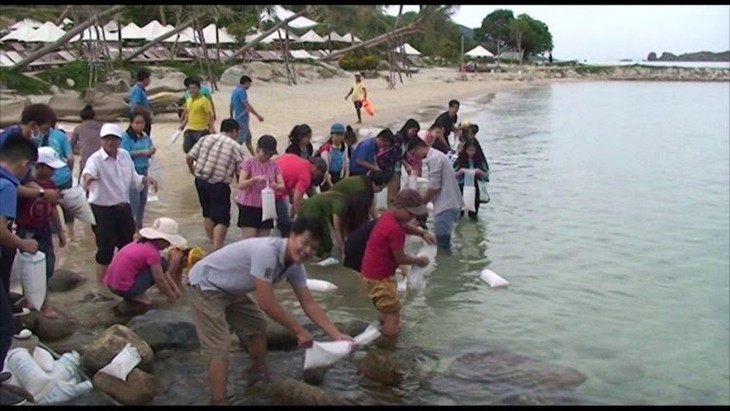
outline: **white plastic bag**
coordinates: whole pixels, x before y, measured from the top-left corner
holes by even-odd
[[[486,181],[478,180],[479,194],[479,202],[483,204],[489,203],[491,199],[489,195],[487,187],[487,183]]]
[[[354,337],[356,343],[358,348],[363,348],[373,342],[382,335],[381,333],[376,325],[370,324],[362,333]]]
[[[509,285],[509,282],[494,272],[488,269],[484,269],[480,274],[480,278],[488,284],[491,288],[505,286]]]
[[[20,264],[18,263],[19,255],[20,253],[16,252],[11,270],[9,284],[10,284],[9,291],[13,292],[17,294],[22,294],[22,284],[20,276]]]
[[[379,192],[375,194],[375,200],[376,210],[383,210],[388,208],[388,198],[387,187],[385,187]]]
[[[158,191],[162,185],[162,169],[159,161],[154,158],[149,159],[148,175],[157,181]]]
[[[169,140],[169,144],[172,144],[176,142],[178,138],[182,135],[183,131],[183,130],[178,128],[175,131],[172,135]]]
[[[44,349],[40,347],[36,347],[33,352],[33,359],[44,371],[48,373],[52,372],[54,363],[54,358],[49,352]]]
[[[75,185],[70,188],[61,191],[62,196],[60,203],[74,215],[74,217],[90,225],[94,225],[96,224],[94,216],[86,197],[86,193],[80,185]]]
[[[52,370],[49,374],[54,380],[58,380],[80,382],[82,379],[78,369],[81,363],[79,352],[74,351],[65,353],[57,360],[53,364]]]
[[[99,370],[99,372],[102,372],[112,376],[125,382],[128,375],[141,361],[141,357],[139,354],[137,349],[128,342],[123,349],[115,356],[109,364]]]
[[[407,184],[407,188],[416,190],[418,186],[418,177],[414,175],[409,175],[408,178]]]
[[[25,253],[25,252],[20,253],[18,260],[20,276],[23,290],[23,294],[31,309],[40,310],[45,299],[47,290],[46,277],[46,255],[39,251],[34,254]]]
[[[306,349],[305,354],[304,369],[323,367],[327,367],[344,358],[352,351],[353,345],[351,342],[347,341],[317,342],[315,341],[310,348]]]
[[[275,200],[275,193],[272,188],[268,186],[261,190],[262,212],[262,221],[273,219],[277,219],[276,207]]]
[[[475,169],[465,169],[464,172],[463,198],[465,210],[475,212],[476,210],[475,205],[476,199],[475,174]]]
[[[425,285],[424,277],[426,272],[434,267],[435,263],[435,259],[437,252],[437,246],[425,243],[418,252],[417,256],[426,255],[429,259],[429,264],[423,267],[413,264],[407,278],[407,285],[409,289],[422,289]]]
[[[324,267],[338,264],[340,263],[338,259],[333,257],[328,257],[328,258],[319,262],[313,264]]]
[[[44,371],[33,359],[28,349],[20,347],[13,349],[8,352],[5,364],[5,370],[11,372],[19,384],[19,386],[25,390],[35,398],[41,398],[39,396],[54,379]]]
[[[79,383],[72,381],[61,381],[55,381],[49,385],[45,391],[41,395],[39,399],[35,399],[37,404],[50,404],[66,402],[76,397],[87,393],[93,391],[93,385],[91,381],[86,381]]]
[[[307,279],[306,284],[309,290],[314,291],[327,292],[332,291],[338,288],[338,286],[330,282],[322,280],[312,279]]]

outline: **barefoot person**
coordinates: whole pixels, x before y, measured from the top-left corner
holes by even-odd
[[[415,264],[419,266],[426,266],[429,262],[428,257],[407,255],[404,251],[406,234],[415,234],[421,236],[428,242],[434,242],[433,235],[409,224],[418,216],[427,215],[427,209],[420,194],[412,189],[404,189],[398,193],[392,208],[384,213],[377,221],[368,237],[363,255],[360,271],[366,292],[378,312],[378,317],[383,335],[392,339],[397,335],[400,323],[400,305],[395,277],[395,272],[399,265],[406,264]]]
[[[358,120],[357,123],[360,124],[362,123],[361,110],[363,105],[362,100],[367,99],[367,92],[364,84],[362,80],[362,74],[358,72],[355,76],[355,82],[345,97],[346,101],[351,94]]]
[[[293,224],[288,238],[250,238],[233,243],[205,257],[194,266],[188,274],[189,283],[184,288],[192,309],[192,315],[201,346],[209,361],[208,376],[210,400],[212,404],[227,404],[228,367],[231,348],[231,327],[242,343],[246,343],[253,375],[266,372],[267,343],[266,334],[267,323],[264,314],[294,333],[300,347],[310,347],[313,341],[312,335],[289,313],[279,303],[274,292],[275,285],[285,278],[289,282],[305,314],[333,340],[354,341],[351,337],[339,331],[312,296],[306,284],[307,275],[304,265],[318,246],[324,228],[318,222],[299,217]],[[248,296],[254,293],[256,302]]]
[[[221,133],[203,136],[189,151],[186,158],[189,171],[195,178],[194,183],[202,210],[205,231],[215,250],[222,247],[230,223],[231,189],[230,184],[243,158],[241,147],[236,141],[239,131],[239,124],[233,119],[226,119],[221,124]]]
[[[54,272],[56,258],[53,241],[53,234],[51,224],[52,220],[58,229],[57,234],[60,247],[65,247],[66,241],[66,236],[62,226],[57,207],[46,200],[42,199],[21,198],[18,202],[18,213],[16,221],[17,228],[16,233],[19,237],[26,239],[32,238],[37,241],[39,250],[45,254],[46,260],[46,278],[50,279]],[[55,189],[56,185],[51,178],[57,170],[67,166],[54,149],[50,147],[40,147],[38,151],[38,158],[33,175],[33,180],[45,189]],[[43,316],[50,319],[58,318],[58,315],[49,302],[48,293],[40,311]]]
[[[88,200],[96,221],[94,233],[97,247],[96,259],[97,265],[97,276],[99,296],[104,297],[106,290],[102,283],[108,266],[112,260],[115,249],[119,249],[132,242],[135,231],[135,224],[129,199],[129,191],[133,189],[140,190],[147,184],[156,189],[157,181],[150,176],[144,176],[137,173],[129,152],[121,148],[123,130],[117,124],[107,123],[102,126],[100,136],[102,140],[101,149],[90,156],[82,173],[82,187],[89,192]]]
[[[237,140],[239,144],[245,144],[251,155],[255,155],[252,143],[252,136],[250,128],[250,118],[249,113],[253,114],[261,123],[264,119],[261,115],[260,116],[248,100],[248,90],[251,86],[252,80],[249,76],[245,75],[240,78],[239,85],[232,91],[230,101],[230,117],[236,120],[239,125],[239,133]]]
[[[140,238],[136,241],[126,245],[115,254],[104,278],[104,282],[113,293],[121,297],[126,301],[130,300],[146,305],[152,304],[145,292],[154,285],[167,297],[168,302],[173,303],[182,295],[180,290],[183,267],[183,252],[178,249],[186,246],[187,241],[178,232],[178,225],[176,221],[167,217],[162,217],[155,220],[152,226],[140,229]],[[168,254],[168,259],[161,257],[160,252],[170,247]]]

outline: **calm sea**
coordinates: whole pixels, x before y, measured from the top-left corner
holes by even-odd
[[[373,398],[389,404],[480,404],[531,403],[535,386],[519,381],[516,368],[508,368],[498,375],[477,364],[467,371],[452,362],[466,353],[483,353],[496,349],[582,372],[588,379],[565,399],[533,400],[539,403],[625,404],[730,404],[730,83],[633,82],[579,82],[538,86],[462,102],[460,117],[480,125],[479,138],[491,163],[490,203],[481,209],[478,222],[460,220],[455,229],[453,256],[439,257],[424,292],[403,294],[403,323],[398,352],[415,356],[417,365],[400,388],[387,388],[358,375],[353,361],[341,361],[327,373],[321,388],[352,398]],[[164,159],[162,202],[149,204],[148,221],[163,214],[177,219],[191,243],[205,243],[199,208],[189,178],[178,180],[175,175],[187,175],[179,159]],[[155,400],[155,404],[207,403],[206,365],[198,353],[172,353],[154,367],[165,388]],[[333,293],[315,295],[334,320],[376,320],[375,312],[355,275],[335,268],[311,268],[311,277],[335,282],[340,288]],[[273,375],[301,378],[303,351],[270,352],[269,361]],[[229,391],[237,404],[259,403],[258,394],[248,392],[240,376],[248,361],[241,352],[234,354]],[[479,279],[480,270],[488,267],[512,283],[506,288],[491,289]],[[290,309],[299,310],[286,286],[278,290]],[[65,267],[83,270],[82,263],[68,260]],[[235,228],[229,232],[229,242],[239,237]],[[491,388],[498,384],[508,387],[496,394]],[[485,378],[460,379],[465,374]]]

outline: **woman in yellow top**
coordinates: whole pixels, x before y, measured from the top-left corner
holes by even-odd
[[[179,129],[183,130],[187,124],[188,128],[184,133],[183,142],[183,149],[185,153],[188,153],[201,137],[211,133],[215,133],[215,125],[214,127],[215,117],[213,107],[210,100],[200,93],[200,82],[196,79],[189,81],[188,90],[191,94],[186,101],[186,109]]]
[[[364,84],[362,80],[362,74],[358,72],[355,76],[355,82],[353,86],[345,97],[346,101],[351,94],[352,96],[352,100],[354,104],[357,115],[358,120],[357,122],[358,124],[362,123],[361,118],[362,100],[367,99],[367,92]]]

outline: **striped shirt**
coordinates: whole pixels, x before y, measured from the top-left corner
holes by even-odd
[[[272,160],[268,160],[262,163],[254,157],[250,157],[241,164],[240,171],[246,173],[248,180],[252,177],[262,175],[266,177],[267,183],[255,183],[250,185],[246,188],[240,190],[236,198],[236,202],[243,206],[262,208],[261,190],[268,186],[269,183],[276,183],[277,176],[281,175],[281,170],[278,164]]]
[[[194,175],[212,184],[222,182],[229,184],[232,180],[235,171],[238,167],[243,158],[243,153],[239,144],[232,138],[223,134],[214,134],[204,136],[194,145],[187,155],[197,161],[194,166]]]

